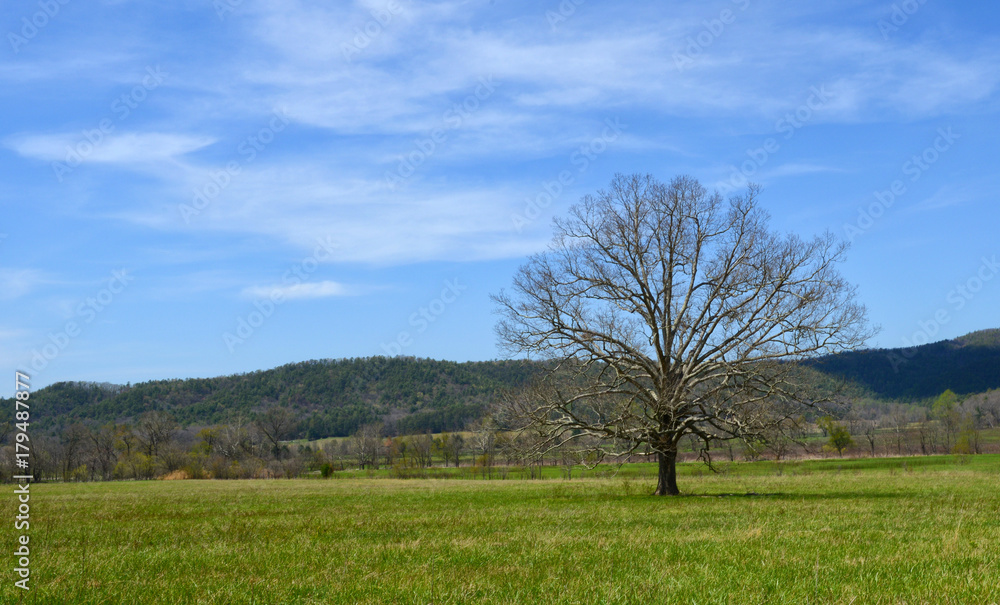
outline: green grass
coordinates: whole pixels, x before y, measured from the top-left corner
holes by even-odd
[[[777,467],[772,463],[736,464],[718,476],[696,465],[682,465],[680,498],[652,498],[652,480],[636,476],[650,468],[632,464],[615,478],[530,481],[350,479],[316,480],[147,482],[32,485],[32,588],[25,603],[688,603],[998,603],[1000,593],[1000,456],[976,456],[963,460],[949,457],[799,462]],[[14,586],[9,555],[0,603],[17,603],[22,595]],[[13,494],[3,498],[0,513],[13,521],[15,507]],[[17,533],[8,522],[4,544],[13,545]]]

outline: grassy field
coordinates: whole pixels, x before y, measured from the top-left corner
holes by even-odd
[[[976,456],[963,460],[950,457],[803,462],[777,467],[772,463],[736,464],[717,476],[696,465],[681,466],[681,498],[654,498],[647,468],[637,464],[616,477],[529,481],[349,479],[249,481],[174,481],[33,485],[31,502],[32,588],[29,594],[13,587],[13,556],[9,556],[0,596],[1,603],[624,603],[948,603],[987,604],[1000,602],[1000,456]],[[15,500],[12,492],[1,500],[8,552],[13,553]]]

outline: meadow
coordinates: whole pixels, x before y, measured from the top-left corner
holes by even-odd
[[[653,465],[630,465],[614,476],[606,472],[579,474],[574,479],[506,480],[366,478],[228,481],[152,481],[32,485],[30,593],[15,588],[10,555],[0,602],[52,604],[155,603],[824,603],[988,604],[1000,602],[1000,455],[983,456],[737,463],[716,475],[697,464],[680,464],[681,498],[653,498]],[[15,498],[8,494],[0,508],[7,519],[4,542],[13,551]]]

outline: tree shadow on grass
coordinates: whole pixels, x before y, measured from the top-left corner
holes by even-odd
[[[768,498],[780,500],[855,500],[878,499],[894,499],[910,497],[914,494],[907,492],[879,492],[875,491],[867,492],[849,491],[845,492],[821,493],[793,493],[783,492],[761,493],[756,492],[736,493],[721,493],[715,494],[711,493],[681,494],[681,497],[698,498]]]
[[[628,493],[615,492],[593,493],[584,493],[574,492],[547,494],[545,499],[569,501],[620,502],[659,501],[666,503],[689,500],[734,499],[789,501],[827,501],[866,500],[887,500],[919,497],[919,492],[901,491],[851,491],[820,493],[782,492],[753,492],[691,493],[684,492],[676,496],[658,496],[644,490],[636,491]]]

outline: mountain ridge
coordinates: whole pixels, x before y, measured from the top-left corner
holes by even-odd
[[[201,426],[227,422],[236,417],[248,418],[270,406],[289,407],[300,421],[301,435],[310,438],[349,435],[365,423],[383,421],[391,433],[460,430],[481,416],[488,405],[504,389],[524,384],[539,369],[535,362],[516,360],[461,362],[403,357],[371,357],[361,358],[314,360],[292,363],[269,369],[218,377],[160,380],[127,385],[80,382],[58,382],[33,393],[33,420],[41,429],[53,429],[77,421],[96,423],[129,421],[150,410],[167,411],[185,426]],[[870,349],[829,355],[803,363],[821,374],[816,383],[843,383],[852,398],[925,404],[948,388],[962,396],[1000,388],[1000,329],[990,329],[909,349]]]

